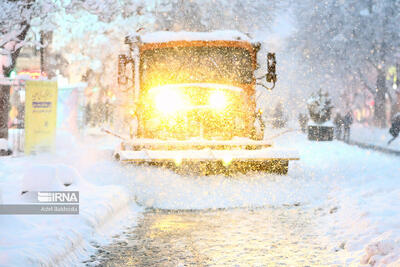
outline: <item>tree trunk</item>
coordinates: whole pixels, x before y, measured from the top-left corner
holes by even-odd
[[[377,90],[375,95],[374,112],[374,119],[375,125],[381,128],[387,127],[386,126],[386,114],[385,97],[387,89],[386,87],[385,80],[385,74],[383,71],[379,71],[376,83],[376,86]]]
[[[8,139],[8,121],[10,104],[9,100],[10,92],[10,86],[6,85],[0,85],[0,138]]]
[[[41,73],[45,73],[49,79],[53,78],[56,74],[54,72],[50,67],[51,62],[49,58],[50,56],[49,46],[52,41],[52,32],[45,32],[41,31],[40,34],[40,42],[41,46],[40,51],[40,65]]]
[[[0,85],[0,138],[8,139],[8,121],[10,106],[10,85]],[[18,58],[22,46],[11,53],[11,57],[12,61],[11,65],[5,68],[0,65],[0,69],[3,73],[4,77],[8,77],[10,73],[15,67],[17,58]],[[25,21],[21,26],[24,27],[20,34],[16,37],[21,41],[23,41],[30,27]]]

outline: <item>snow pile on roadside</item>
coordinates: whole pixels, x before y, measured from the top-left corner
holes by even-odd
[[[356,123],[352,125],[351,132],[351,140],[383,147],[395,150],[400,150],[400,138],[398,138],[389,145],[386,143],[393,137],[389,132],[389,128],[382,128],[384,129],[373,127],[365,126],[361,124]]]
[[[327,232],[339,243],[344,243],[344,249],[349,252],[359,256],[349,262],[356,264],[362,264],[376,266],[400,266],[400,215],[400,187],[397,180],[400,169],[399,165],[393,165],[389,169],[388,162],[395,164],[396,158],[391,158],[385,155],[380,155],[379,159],[367,161],[364,157],[366,166],[374,166],[372,167],[366,167],[356,175],[355,175],[347,181],[339,181],[329,195],[332,199],[334,204],[337,208],[337,213],[331,214],[325,219],[331,220]],[[370,153],[375,156],[377,153]],[[371,170],[376,167],[375,171]]]
[[[26,204],[29,198],[29,192],[20,194],[24,191],[51,191],[56,190],[79,191],[79,215],[0,215],[0,266],[28,266],[32,265],[51,266],[58,264],[69,266],[75,265],[87,257],[88,253],[92,254],[96,251],[91,242],[102,243],[109,242],[112,234],[120,232],[124,226],[132,224],[141,208],[133,204],[132,193],[122,186],[112,185],[114,177],[109,176],[107,182],[97,181],[96,176],[91,175],[94,162],[99,159],[99,153],[89,147],[81,147],[82,151],[75,149],[78,144],[72,142],[68,152],[63,148],[55,154],[33,156],[5,158],[0,161],[0,190],[2,194],[3,204]]]
[[[379,237],[374,241],[367,245],[365,249],[365,253],[361,260],[361,264],[368,264],[374,266],[391,266],[393,267],[400,266],[400,239],[395,241],[389,237],[387,240],[384,234]]]
[[[347,145],[338,141],[328,142],[311,142],[306,140],[306,136],[293,133],[290,133],[277,139],[277,144],[299,149],[301,159],[299,163],[304,172],[316,177],[322,184],[326,184],[325,190],[323,191],[325,202],[315,209],[317,214],[321,215],[321,237],[332,241],[331,248],[333,252],[344,249],[348,257],[344,259],[339,259],[344,266],[366,264],[377,266],[400,266],[400,215],[400,187],[398,181],[400,170],[399,157],[388,155]]]

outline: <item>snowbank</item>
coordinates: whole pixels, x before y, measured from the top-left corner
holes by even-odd
[[[354,123],[351,128],[351,135],[350,139],[356,141],[383,147],[400,151],[400,137],[395,140],[389,145],[386,144],[392,137],[389,132],[389,128],[381,128],[371,127],[358,123]]]
[[[368,264],[372,266],[390,266],[394,267],[396,266],[400,266],[400,240],[395,241],[389,237],[390,238],[384,237],[388,234],[384,234],[375,240],[366,246],[365,253],[362,258],[361,261],[362,264]]]
[[[67,154],[65,143],[56,154],[5,158],[0,160],[0,190],[4,204],[18,204],[27,203],[30,191],[60,190],[79,191],[80,202],[79,207],[80,211],[79,215],[0,215],[0,266],[51,266],[56,265],[71,266],[76,265],[89,255],[95,253],[93,242],[100,244],[110,241],[112,235],[121,231],[126,226],[135,222],[137,214],[141,209],[134,204],[131,192],[121,185],[114,185],[113,175],[98,180],[92,174],[93,165],[98,169],[100,168],[95,163],[105,157],[97,150],[77,144],[77,142],[70,142]],[[64,143],[65,139],[60,138],[59,142]]]
[[[313,202],[317,219],[321,220],[320,238],[330,240],[332,253],[345,249],[347,258],[338,258],[339,266],[359,266],[365,264],[376,266],[400,266],[399,252],[400,248],[400,186],[398,182],[400,177],[400,171],[399,158],[395,156],[390,156],[377,152],[358,148],[335,140],[328,143],[314,143],[306,140],[306,136],[291,132],[278,138],[275,143],[279,146],[285,146],[298,149],[300,153],[300,168],[306,175],[315,178],[310,180],[314,183],[319,182],[321,190],[320,201]],[[301,180],[300,172],[295,171],[291,175]]]

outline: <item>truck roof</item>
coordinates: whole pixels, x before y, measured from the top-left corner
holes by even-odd
[[[127,40],[131,42],[139,37],[142,43],[163,43],[173,41],[220,41],[218,40],[227,41],[250,41],[250,38],[246,35],[238,31],[234,30],[217,30],[219,31],[203,32],[190,32],[182,31],[178,32],[162,31],[148,33],[142,34],[135,34],[127,36]]]

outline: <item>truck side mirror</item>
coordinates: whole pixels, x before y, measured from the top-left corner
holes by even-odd
[[[267,56],[267,73],[263,76],[256,79],[260,79],[265,77],[267,83],[272,83],[272,86],[265,85],[262,83],[257,83],[257,85],[259,85],[263,87],[268,90],[272,90],[275,86],[277,81],[276,66],[276,60],[275,53],[268,53]]]
[[[268,71],[266,75],[266,81],[269,83],[274,83],[274,86],[277,80],[276,69],[276,62],[275,53],[268,53],[267,58],[268,67]]]
[[[128,62],[128,59],[126,55],[119,55],[118,58],[118,84],[121,85],[126,85],[128,82],[128,78],[126,74],[126,66]]]

